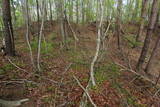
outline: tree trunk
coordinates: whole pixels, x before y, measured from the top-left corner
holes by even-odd
[[[82,10],[82,22],[84,25],[85,19],[85,6],[84,1],[81,2]]]
[[[118,44],[118,49],[120,49],[121,48],[120,43],[121,30],[120,25],[121,27],[121,12],[122,4],[122,0],[118,0],[117,13],[117,23],[116,30],[117,34],[116,32],[117,38],[117,44],[118,42],[117,46]]]
[[[156,23],[154,28],[154,32],[156,32],[157,27],[158,29],[159,23],[160,13],[160,9],[159,7],[159,11],[157,15]]]
[[[50,12],[50,20],[54,19],[53,18],[52,13],[52,5],[51,0],[49,0]]]
[[[160,34],[157,40],[154,48],[152,52],[151,56],[147,65],[145,69],[145,72],[149,72],[150,71],[153,64],[154,59],[157,53],[158,53],[157,50],[160,45]]]
[[[159,2],[159,0],[154,0],[152,6],[151,14],[149,23],[147,32],[143,48],[138,62],[136,68],[137,71],[141,70],[142,66],[144,62],[149,48],[150,42],[152,35],[152,34],[155,24],[157,17]]]
[[[40,24],[39,11],[39,2],[40,1],[36,0],[37,10],[37,20],[38,24],[37,28],[38,26],[37,30],[38,34],[38,40],[39,38],[40,27],[39,29]]]
[[[79,22],[79,0],[77,0],[76,3],[76,21],[78,25]]]
[[[15,10],[16,11],[15,7],[14,6],[14,2],[15,1],[11,0],[11,2],[13,10],[13,15],[14,17],[13,24],[16,25],[16,21],[17,19],[16,14]]]
[[[30,53],[31,64],[33,65],[33,68],[35,68],[34,60],[33,55],[32,48],[30,44],[29,37],[30,37],[29,34],[30,30],[29,25],[29,17],[28,4],[28,0],[25,0],[25,8],[26,22],[26,31],[27,29],[26,36],[26,40]]]
[[[2,0],[2,10],[3,16],[4,30],[5,44],[6,45],[5,49],[5,53],[10,56],[15,56],[15,49],[14,40],[13,31],[11,19],[10,3],[10,0]]]
[[[37,10],[37,21],[38,23],[40,19],[39,18],[39,4],[38,0],[36,0]]]
[[[139,37],[142,36],[143,31],[144,27],[145,20],[146,16],[146,12],[148,3],[148,0],[143,0],[142,3],[142,8],[141,13],[140,24],[138,33],[136,37],[136,41],[139,41]]]

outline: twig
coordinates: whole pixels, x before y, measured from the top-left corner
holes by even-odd
[[[74,76],[73,76],[75,80],[76,80],[78,84],[83,90],[86,94],[89,100],[94,107],[98,107],[96,105],[91,98],[88,92],[82,85],[78,79]]]
[[[9,83],[7,84],[12,83],[21,83],[19,84],[23,83],[28,82],[28,83],[39,84],[35,82],[30,80],[24,79],[12,79],[8,81],[0,81],[0,83]]]
[[[158,91],[157,90],[153,97],[158,96],[156,95],[160,92],[160,88]]]
[[[159,75],[156,81],[156,84],[154,85],[157,85],[159,80],[160,80],[160,73],[159,71]]]
[[[140,77],[136,75],[129,83],[131,83],[135,81],[135,80],[139,78]]]
[[[65,69],[64,73],[62,74],[65,74],[70,68],[73,63],[70,63]]]

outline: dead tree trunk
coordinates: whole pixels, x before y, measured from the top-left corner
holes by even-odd
[[[155,24],[157,17],[159,2],[159,0],[154,0],[152,6],[151,14],[149,23],[147,32],[143,48],[138,62],[136,68],[137,71],[141,70],[142,66],[144,62],[149,48],[150,42],[152,35],[152,34]]]
[[[146,16],[146,12],[148,3],[148,0],[143,0],[142,3],[142,8],[141,13],[140,24],[138,33],[136,37],[136,41],[139,41],[139,37],[142,35],[144,27],[145,20]]]
[[[13,31],[11,19],[10,3],[10,0],[2,0],[2,10],[3,16],[4,30],[5,44],[6,45],[5,48],[5,53],[10,56],[15,56],[15,47],[14,40]]]

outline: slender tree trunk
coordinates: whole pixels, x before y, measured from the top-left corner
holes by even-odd
[[[38,0],[36,0],[36,2],[37,8],[36,6],[37,10],[37,22],[41,21],[40,20],[39,15],[39,4]]]
[[[16,16],[16,12],[14,11],[16,11],[13,0],[11,0],[11,2],[13,10],[13,14],[14,18],[13,23],[15,26],[17,18]]]
[[[120,42],[121,30],[120,25],[121,27],[121,12],[122,4],[122,0],[118,0],[117,13],[117,25],[116,30],[117,34],[116,32],[117,37],[117,41],[118,49],[121,49],[121,47],[120,44],[121,46]]]
[[[78,25],[79,22],[79,0],[77,0],[76,3],[76,21]]]
[[[44,1],[45,3],[44,7],[45,11],[45,21],[48,20],[48,12],[47,9],[48,11],[47,7],[48,9],[47,5],[46,1],[47,2],[46,0]],[[42,11],[43,13],[43,9],[42,7]],[[43,5],[43,4],[42,3],[42,5]]]
[[[102,34],[101,36],[102,32],[101,34],[102,30],[101,31],[102,27],[103,19],[104,15],[103,17],[104,13],[104,9],[102,0],[100,0],[100,13],[101,11],[100,16],[100,22],[98,26],[98,32],[97,41],[96,52],[94,57],[91,63],[90,72],[91,81],[93,86],[97,85],[96,84],[94,76],[94,66],[98,58],[101,45],[101,38]]]
[[[148,0],[143,0],[142,3],[142,8],[141,13],[140,24],[138,33],[136,37],[136,41],[139,41],[139,37],[142,36],[143,31],[144,27],[145,20],[146,16],[147,7],[148,3]]]
[[[51,0],[49,0],[50,12],[50,20],[54,19],[53,18],[52,13],[52,5]]]
[[[159,0],[154,0],[152,6],[151,14],[149,23],[147,32],[143,48],[138,62],[136,67],[137,71],[141,70],[142,66],[145,61],[146,56],[149,49],[150,42],[152,35],[152,34],[155,24],[157,17],[159,2]]]
[[[81,2],[82,10],[82,22],[84,25],[85,19],[85,6],[84,1]]]
[[[133,11],[132,21],[135,22],[137,21],[137,17],[139,13],[138,11],[139,9],[139,4],[140,0],[136,0],[135,3],[135,7]]]
[[[42,16],[42,20],[41,24],[40,33],[38,41],[38,50],[37,61],[37,65],[38,71],[41,71],[40,62],[41,48],[42,35],[44,26],[45,14],[46,14],[45,11],[45,7],[46,5],[44,0],[42,0],[42,14],[41,12]]]
[[[34,69],[35,67],[34,60],[32,50],[32,48],[30,44],[29,37],[29,31],[30,33],[29,29],[30,31],[29,26],[29,18],[28,5],[28,0],[25,0],[25,7],[26,21],[26,26],[27,30],[26,35],[26,39],[28,47],[29,47],[30,55],[31,62],[33,66]]]
[[[40,22],[39,9],[39,2],[40,1],[36,0],[36,3],[37,7],[36,5],[37,11],[37,20],[38,24],[37,28],[38,32],[37,30],[38,34],[38,40],[39,38],[39,34],[40,30],[39,25],[40,27]]]
[[[160,9],[159,7],[159,11],[157,15],[156,23],[154,28],[154,32],[156,32],[157,27],[158,29],[159,23],[160,13]]]
[[[5,44],[6,45],[5,49],[5,53],[10,56],[15,56],[15,47],[14,40],[13,31],[12,24],[11,19],[12,21],[11,15],[10,4],[10,0],[2,0],[2,10],[3,16],[4,30]]]

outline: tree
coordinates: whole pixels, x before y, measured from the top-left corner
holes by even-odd
[[[142,3],[142,8],[141,13],[140,24],[138,33],[136,37],[136,41],[139,41],[139,38],[142,34],[144,26],[146,16],[146,12],[148,3],[148,0],[143,0]]]
[[[52,11],[52,5],[51,0],[49,0],[49,4],[50,12],[50,20],[54,19],[53,18]]]
[[[158,48],[160,45],[160,34],[157,40],[154,48],[151,54],[151,56],[149,60],[145,69],[146,74],[147,73],[151,70],[155,57],[158,52]]]
[[[30,44],[29,37],[30,37],[29,34],[30,31],[29,26],[29,17],[28,4],[28,0],[25,0],[25,13],[26,17],[25,22],[26,20],[25,24],[26,23],[27,32],[26,33],[26,41],[30,52],[30,56],[31,62],[33,66],[34,69],[35,67],[33,55],[32,48]]]
[[[4,30],[5,44],[6,45],[5,49],[5,53],[10,56],[15,56],[15,48],[14,39],[13,32],[12,23],[11,19],[12,21],[11,15],[10,4],[10,0],[2,0],[2,10],[3,16]]]
[[[152,35],[152,34],[155,24],[157,17],[159,2],[159,0],[154,0],[152,6],[151,14],[148,27],[146,36],[143,48],[141,52],[141,54],[137,64],[136,69],[137,71],[141,70],[143,64],[145,60],[147,53],[149,49],[150,42]]]
[[[118,43],[118,49],[120,49],[120,40],[121,30],[120,25],[121,27],[121,21],[120,23],[121,19],[121,12],[122,4],[122,0],[118,0],[117,11],[117,21],[116,32]]]

